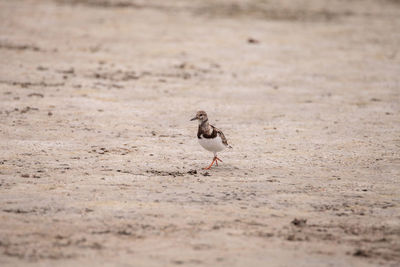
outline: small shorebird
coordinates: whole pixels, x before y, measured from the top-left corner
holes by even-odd
[[[214,163],[218,166],[218,160],[222,162],[222,160],[217,157],[217,153],[227,148],[231,148],[231,146],[227,144],[227,140],[221,130],[220,130],[209,124],[207,115],[205,111],[198,111],[195,117],[191,119],[191,121],[198,120],[199,124],[197,135],[198,141],[201,146],[205,149],[214,153],[214,157],[212,163],[208,167],[203,169],[209,170],[212,167]]]

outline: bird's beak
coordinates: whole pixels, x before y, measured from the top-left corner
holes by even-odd
[[[197,120],[197,117],[195,117],[190,120],[191,121]]]

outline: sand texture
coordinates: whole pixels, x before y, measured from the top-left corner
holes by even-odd
[[[352,266],[399,266],[400,256],[400,1],[391,0],[223,1],[219,0],[167,1],[91,0],[0,0],[0,266]],[[212,154],[201,148],[196,139],[197,123],[189,121],[198,110],[207,110],[211,123],[222,130],[233,148],[218,154],[224,162],[208,171],[201,170],[212,161]]]

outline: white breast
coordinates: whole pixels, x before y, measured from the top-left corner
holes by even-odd
[[[222,140],[220,136],[215,137],[217,138],[209,138],[209,139],[202,137],[199,139],[198,140],[200,145],[207,150],[215,153],[223,150],[227,147],[222,143]]]

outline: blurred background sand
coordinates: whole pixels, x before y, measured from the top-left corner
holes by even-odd
[[[397,266],[400,260],[400,135],[400,2],[387,0],[319,1],[160,1],[96,0],[0,1],[0,266],[76,266],[86,264],[116,266],[295,266]],[[206,110],[213,124],[224,131],[233,149],[220,154],[223,164],[206,172],[201,169],[210,163],[212,154],[202,149],[196,141],[197,124],[188,120],[200,109]]]

